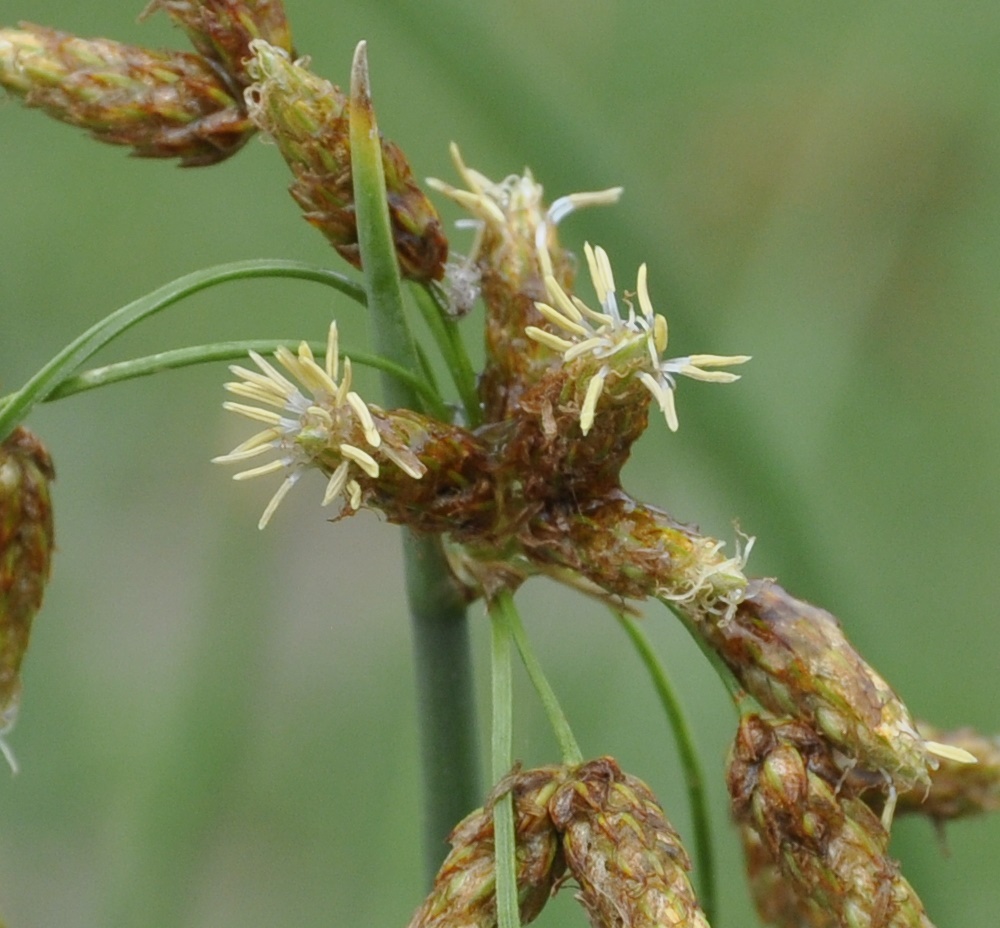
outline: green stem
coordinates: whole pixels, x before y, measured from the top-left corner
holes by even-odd
[[[331,271],[300,262],[280,260],[254,260],[222,265],[198,271],[180,278],[113,312],[76,338],[45,365],[16,393],[9,397],[0,410],[0,440],[8,436],[37,403],[44,401],[58,385],[98,351],[123,332],[145,319],[197,292],[228,281],[264,277],[290,277],[324,283],[362,303],[366,300],[364,292],[355,281]]]
[[[676,693],[648,639],[635,620],[621,612],[613,610],[619,622],[629,636],[650,676],[673,731],[688,795],[694,835],[694,853],[700,891],[700,901],[708,922],[712,923],[716,905],[717,893],[713,843],[703,769],[697,754],[692,733]]]
[[[489,603],[491,623],[492,709],[491,765],[493,781],[498,782],[510,771],[512,764],[513,723],[512,642],[517,615],[511,593],[505,590]],[[496,875],[495,893],[498,928],[520,928],[516,877],[516,848],[513,797],[509,790],[495,799],[493,810],[494,824],[494,851]]]
[[[426,865],[431,878],[444,855],[445,838],[456,823],[478,804],[481,794],[472,665],[466,611],[463,596],[451,574],[439,539],[406,532],[404,536],[404,559],[408,600],[414,637],[424,788]],[[351,159],[360,251],[368,300],[373,343],[377,353],[407,370],[420,371],[419,355],[404,314],[399,275],[387,205],[380,137],[372,108],[365,43],[358,44],[352,68],[350,122]],[[418,408],[420,398],[410,386],[384,375],[382,382],[387,406]]]
[[[746,700],[747,696],[733,673],[714,649],[710,647],[700,633],[694,620],[674,603],[668,600],[660,601],[680,620],[712,667],[723,684],[737,707],[741,706]]]
[[[455,824],[482,802],[478,735],[469,632],[464,599],[453,581],[439,543],[434,537],[408,535],[404,545],[406,586],[413,638],[424,796],[424,855],[427,877],[431,882],[446,853],[446,838]]]
[[[482,423],[482,410],[477,387],[477,378],[456,324],[446,317],[443,307],[437,298],[436,291],[424,286],[414,286],[412,290],[418,307],[444,359],[460,397],[469,427],[474,428]]]
[[[46,396],[46,401],[53,401],[93,389],[170,370],[212,362],[244,359],[251,350],[263,355],[271,355],[280,346],[286,346],[294,350],[300,342],[289,339],[262,339],[222,342],[170,350],[94,368],[63,380]],[[428,383],[418,376],[376,355],[364,352],[342,351],[342,356],[349,356],[354,363],[380,370],[412,386],[431,407],[445,411],[442,399]],[[326,342],[310,341],[309,345],[316,356],[322,356],[326,349]]]
[[[568,765],[579,765],[582,761],[582,754],[554,691],[546,678],[526,636],[518,611],[512,599],[507,607],[508,619],[513,637],[529,677],[542,703],[559,746],[563,762]]]

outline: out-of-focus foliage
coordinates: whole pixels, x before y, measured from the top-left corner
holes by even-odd
[[[1000,521],[1000,379],[994,359],[1000,350],[1000,12],[994,3],[795,4],[588,2],[326,4],[288,0],[297,46],[326,78],[344,84],[354,43],[367,38],[380,127],[403,147],[417,174],[453,179],[446,144],[455,138],[469,161],[494,178],[530,165],[549,195],[624,184],[621,205],[567,219],[562,239],[579,251],[585,238],[603,244],[617,268],[648,262],[652,303],[670,317],[672,350],[753,354],[741,384],[722,392],[680,388],[681,431],[651,428],[629,467],[629,490],[726,538],[733,518],[758,539],[748,569],[837,614],[853,642],[919,716],[942,726],[1000,730],[993,692],[1000,661],[1000,625],[992,596]],[[59,544],[45,607],[35,623],[20,723],[12,739],[23,773],[0,781],[0,910],[9,925],[124,926],[404,925],[422,897],[414,711],[396,532],[368,516],[329,526],[308,492],[291,496],[263,536],[254,527],[264,501],[206,463],[240,438],[222,412],[222,365],[78,397],[38,411],[31,422],[57,460]],[[262,255],[340,262],[287,198],[287,169],[274,149],[253,143],[219,168],[183,172],[102,146],[10,102],[0,107],[0,390],[15,388],[68,339],[114,307],[201,265]],[[612,754],[654,788],[684,838],[689,830],[671,738],[622,634],[600,607],[537,583],[522,596],[525,619],[587,755]],[[217,289],[127,338],[119,350],[132,354],[221,337],[322,337],[333,310],[346,347],[363,344],[361,311],[302,284],[282,282]],[[899,820],[891,848],[937,924],[989,924],[1000,902],[995,876],[1000,823],[989,818],[948,827],[949,858],[926,821]],[[722,760],[737,723],[714,676],[669,614],[653,608],[647,624],[683,692],[710,772],[725,875],[740,873],[738,840],[726,823]],[[121,3],[8,0],[2,16],[135,43],[185,48],[185,37],[161,14],[140,25]],[[519,693],[520,755],[527,764],[551,763],[558,755],[526,687]],[[720,926],[755,928],[742,877],[725,881]],[[538,924],[579,925],[581,916],[565,893]]]

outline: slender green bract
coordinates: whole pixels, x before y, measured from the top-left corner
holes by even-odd
[[[691,730],[674,689],[647,637],[634,619],[619,611],[613,612],[627,633],[649,674],[673,731],[688,794],[694,833],[694,853],[701,905],[708,921],[712,922],[715,909],[716,883],[713,842],[704,783],[704,774],[696,750]]]
[[[512,763],[513,699],[511,647],[517,615],[510,591],[502,591],[490,604],[491,627],[492,707],[491,764],[492,778],[496,783],[510,771]],[[494,822],[494,854],[496,873],[496,899],[498,928],[520,928],[516,878],[516,857],[515,830],[512,794],[508,792],[496,799],[493,810]]]
[[[451,575],[438,538],[404,534],[404,560],[408,601],[413,629],[425,802],[425,863],[430,881],[444,856],[446,838],[454,825],[481,802],[480,777],[470,641],[464,597]],[[359,246],[367,294],[373,344],[377,353],[396,364],[411,371],[421,370],[416,344],[404,314],[398,267],[389,223],[381,147],[371,102],[365,42],[358,44],[352,69],[350,123],[351,157]],[[418,396],[410,386],[388,376],[382,376],[386,406],[418,408]]]
[[[512,634],[530,679],[543,705],[560,748],[563,763],[572,766],[582,763],[583,757],[554,691],[546,678],[525,634],[518,611],[511,600],[507,610]]]
[[[455,323],[446,318],[443,307],[436,297],[437,292],[429,287],[414,285],[412,289],[418,307],[448,367],[462,402],[467,422],[473,428],[482,423],[482,410],[477,387],[477,378]]]
[[[198,271],[180,278],[124,306],[98,322],[68,345],[43,367],[16,393],[9,397],[0,410],[0,440],[6,438],[36,404],[45,400],[63,380],[76,372],[89,358],[123,332],[145,319],[197,292],[228,281],[264,277],[289,277],[315,281],[331,286],[359,302],[365,302],[365,293],[354,280],[326,269],[295,261],[265,259],[231,263]]]
[[[221,342],[169,350],[91,369],[67,378],[59,383],[46,397],[46,402],[59,399],[97,388],[166,371],[212,362],[244,359],[251,350],[263,355],[272,355],[280,345],[294,350],[301,342],[293,339],[259,339]],[[350,357],[352,363],[377,369],[410,385],[431,406],[443,406],[443,402],[432,386],[418,376],[377,355],[344,349],[340,354]],[[326,342],[309,341],[310,348],[319,357],[326,349]]]

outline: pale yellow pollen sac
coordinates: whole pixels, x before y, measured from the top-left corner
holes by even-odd
[[[560,353],[562,353],[573,347],[573,343],[554,334],[534,326],[526,326],[525,331],[526,335],[533,340],[545,345]]]
[[[978,763],[978,758],[970,752],[958,746],[945,744],[940,742],[923,739],[924,746],[928,752],[944,759],[959,763],[972,764]]]
[[[346,401],[351,407],[360,421],[367,441],[374,448],[378,448],[381,444],[381,437],[377,430],[370,411],[364,401],[357,393],[352,391],[346,395]]]
[[[326,506],[342,494],[347,483],[349,470],[349,462],[345,460],[340,463],[334,471],[328,482],[321,505]]]
[[[599,245],[595,248],[591,249],[589,241],[584,246],[587,256],[587,262],[590,266],[595,288],[599,284],[604,293],[599,289],[596,295],[602,304],[609,297],[614,298],[615,292],[615,276],[611,269],[611,261],[608,257],[608,253]]]
[[[379,476],[379,465],[368,453],[354,446],[345,443],[341,443],[338,449],[341,455],[348,460],[358,465],[366,474],[374,479]]]
[[[597,403],[601,395],[609,369],[608,365],[604,365],[594,377],[590,380],[580,414],[580,424],[583,435],[587,435],[592,427],[595,416]]]

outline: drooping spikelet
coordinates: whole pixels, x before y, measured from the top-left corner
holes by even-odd
[[[579,897],[594,928],[707,928],[708,924],[689,881],[690,860],[654,795],[642,781],[624,773],[611,757],[603,757],[578,766],[556,792],[549,805],[553,823],[561,831],[567,867],[579,885]]]
[[[842,753],[850,766],[877,773],[896,790],[925,789],[929,784],[927,743],[919,734],[907,708],[882,677],[864,660],[847,639],[833,614],[793,597],[772,581],[752,581],[730,619],[721,622],[707,621],[700,625],[704,635],[748,691],[762,706],[776,715],[790,715],[808,724]]]
[[[145,157],[178,157],[184,166],[208,165],[223,160],[236,152],[255,131],[242,103],[211,64],[196,54],[154,51],[101,38],[85,39],[53,29],[22,23],[18,29],[0,29],[0,86],[21,97],[27,106],[38,107],[54,118],[87,130],[100,141],[132,147],[134,155]]]
[[[285,51],[259,39],[249,43],[254,56],[247,69],[254,81],[245,93],[252,120],[274,140],[295,177],[289,191],[305,213],[305,218],[319,229],[341,255],[357,267],[360,263],[351,165],[348,100],[340,89],[310,72],[302,62],[293,62]],[[414,280],[427,281],[443,276],[448,247],[437,212],[417,184],[405,156],[395,144],[382,139],[382,154],[388,204],[394,242],[402,274]]]
[[[449,839],[453,848],[437,874],[432,891],[411,919],[408,928],[493,928],[497,923],[493,815],[493,802],[487,802],[485,806],[472,812],[452,832]],[[553,886],[565,869],[557,834],[549,817],[546,804],[565,776],[566,768],[551,766],[513,773],[498,784],[493,793],[493,798],[512,792],[514,803],[516,853],[517,860],[516,873],[521,922],[526,924],[537,916],[551,895]]]
[[[47,451],[38,439],[20,426],[0,446],[0,750],[13,767],[13,759],[3,740],[3,735],[14,726],[19,706],[21,690],[20,669],[30,636],[32,620],[40,608],[49,574],[53,540],[53,522],[49,485],[54,476],[54,469]]]
[[[791,896],[785,896],[778,910],[778,924],[832,928],[932,928],[917,895],[887,853],[888,834],[874,811],[842,785],[841,771],[824,739],[808,726],[798,721],[772,721],[752,714],[743,718],[731,753],[727,779],[736,821],[755,833],[760,842],[750,863],[758,883],[776,881],[776,872],[801,901],[797,916]],[[772,917],[775,913],[762,908],[761,916]]]

